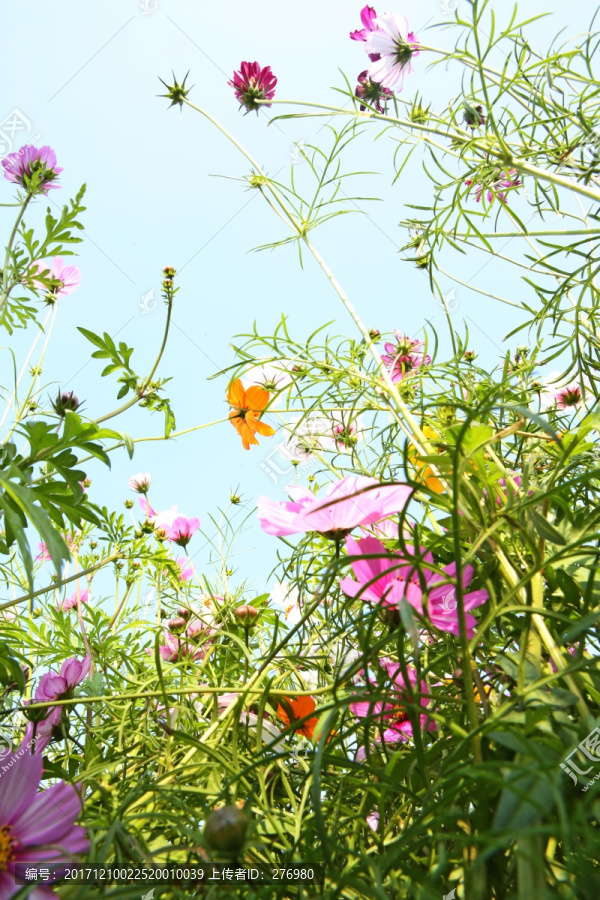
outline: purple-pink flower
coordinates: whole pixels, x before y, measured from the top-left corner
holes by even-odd
[[[5,178],[28,189],[32,178],[38,178],[38,188],[45,193],[50,189],[56,189],[62,186],[52,183],[63,169],[57,166],[56,156],[52,148],[46,145],[38,148],[33,145],[25,145],[16,152],[8,154],[2,161]]]
[[[405,16],[386,13],[377,16],[372,24],[373,28],[365,34],[365,49],[372,61],[368,74],[372,80],[378,82],[385,88],[402,90],[405,74],[412,74],[411,58],[419,53],[419,44],[414,34],[408,30],[408,23]]]
[[[159,648],[159,654],[162,659],[169,662],[176,662],[184,658],[196,661],[205,657],[208,645],[213,641],[208,637],[212,634],[213,630],[195,618],[187,626],[184,634],[174,634],[166,628],[163,634],[164,643]],[[207,638],[202,642],[202,646],[197,645],[203,635]],[[154,654],[154,650],[149,648],[147,652],[150,656]]]
[[[32,265],[29,273],[36,288],[40,290],[46,290],[45,300],[49,303],[53,303],[59,298],[73,293],[81,283],[81,275],[79,269],[73,265],[65,265],[61,257],[55,257],[48,268],[48,263],[37,262]],[[45,283],[33,276],[44,272]]]
[[[460,632],[456,587],[451,582],[456,580],[456,564],[452,563],[442,568],[443,576],[431,570],[433,558],[430,552],[422,553],[418,559],[412,549],[407,547],[409,555],[414,555],[414,559],[403,557],[401,553],[390,553],[380,541],[373,537],[367,537],[356,540],[347,536],[346,546],[349,556],[356,557],[350,564],[356,579],[348,577],[341,580],[340,587],[346,595],[384,606],[398,608],[403,598],[419,613],[426,616],[435,628],[458,636]],[[471,638],[477,621],[468,611],[483,604],[488,598],[487,590],[482,589],[463,595],[467,633]],[[473,577],[474,571],[472,566],[468,565],[462,569],[462,582],[463,592],[468,587]],[[427,600],[426,614],[422,606],[425,596]]]
[[[377,16],[375,9],[367,5],[360,11],[360,16],[363,28],[350,33],[351,40],[365,42],[369,33],[378,29],[375,23]],[[379,53],[369,54],[372,63],[381,58]]]
[[[20,864],[40,863],[48,867],[71,862],[73,855],[87,852],[89,844],[84,827],[74,824],[82,809],[82,800],[76,788],[62,781],[38,792],[43,770],[43,760],[38,754],[32,755],[21,747],[3,769],[0,785],[0,899],[7,900],[21,890],[15,883],[15,865]],[[30,900],[58,897],[52,889],[43,885],[28,894]]]
[[[488,202],[492,202],[496,195],[501,202],[506,202],[506,191],[511,188],[515,188],[520,186],[521,182],[517,177],[517,170],[513,169],[509,169],[506,173],[499,170],[494,181],[488,187],[486,194]],[[485,186],[481,183],[476,183],[474,189],[475,198],[477,203],[481,201]],[[466,180],[465,185],[469,186],[473,184],[473,180]]]
[[[304,532],[319,532],[332,539],[339,539],[356,527],[369,525],[404,509],[412,493],[412,489],[405,484],[382,484],[376,479],[363,476],[348,476],[335,483],[330,484],[323,499],[304,488],[296,486],[289,490],[294,499],[289,502],[276,502],[262,495],[257,499],[258,515],[262,528],[266,533],[277,536],[284,536]]]
[[[77,606],[78,600],[78,593],[76,589],[69,597],[64,599],[58,604],[57,608],[67,611]],[[88,589],[79,592],[81,603],[87,603],[89,595]]]
[[[257,102],[274,99],[277,79],[273,74],[270,66],[261,67],[258,62],[251,62],[245,61],[241,63],[240,70],[234,72],[233,79],[227,83],[233,87],[237,98],[241,105],[248,111],[256,110],[258,115],[259,106],[268,106],[272,104]]]
[[[161,526],[164,529],[167,539],[183,547],[187,546],[195,532],[197,531],[200,525],[200,519],[196,517],[189,518],[180,515],[175,518],[171,524],[166,523]]]
[[[36,689],[33,702],[49,702],[72,697],[73,689],[82,682],[89,672],[91,664],[91,657],[87,655],[80,660],[75,657],[67,659],[62,665],[59,673],[49,671],[43,675]],[[35,752],[40,754],[51,740],[54,730],[60,723],[63,709],[59,706],[49,708],[46,718],[36,724],[30,721],[27,726],[22,744],[30,747],[35,733]]]
[[[389,370],[392,381],[396,383],[411,375],[422,366],[430,364],[431,360],[429,356],[422,353],[424,342],[410,338],[397,331],[394,331],[396,343],[386,342],[385,347],[386,353],[382,355],[382,360]]]
[[[386,700],[376,700],[368,696],[376,690],[374,684],[371,690],[367,690],[367,699],[356,701],[350,704],[351,711],[358,719],[369,718],[379,725],[380,730],[376,739],[379,743],[395,743],[408,740],[413,734],[413,727],[408,710],[411,703],[410,694],[420,693],[419,704],[423,707],[427,706],[429,699],[426,682],[422,680],[416,692],[417,677],[416,670],[410,666],[406,666],[410,685],[406,684],[400,664],[390,659],[380,659],[379,662],[386,672],[392,688],[387,692]],[[436,724],[423,712],[419,717],[419,729],[436,730]],[[357,760],[364,758],[365,754],[364,748],[360,748],[357,754]]]
[[[358,84],[355,91],[355,96],[361,101],[365,101],[360,103],[360,110],[364,111],[367,104],[375,108],[379,112],[383,114],[387,111],[386,102],[392,95],[392,91],[384,87],[379,83],[371,79],[368,74],[368,70],[365,70],[358,75]]]

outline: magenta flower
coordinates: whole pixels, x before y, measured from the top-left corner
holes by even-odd
[[[71,698],[75,687],[82,682],[89,672],[91,664],[91,657],[87,655],[80,661],[74,657],[63,662],[59,673],[49,671],[43,675],[36,689],[33,702],[48,702],[56,700]],[[27,726],[22,745],[30,746],[33,740],[35,730],[35,752],[41,753],[50,741],[53,735],[54,729],[59,726],[62,716],[62,709],[59,705],[50,709],[44,720],[35,724],[30,721]]]
[[[40,756],[17,751],[3,771],[0,781],[0,899],[7,900],[21,890],[15,883],[15,865],[20,864],[40,863],[48,867],[70,862],[74,854],[81,854],[88,850],[89,846],[84,827],[73,824],[82,810],[82,801],[76,787],[61,781],[38,793],[43,771],[43,762]],[[49,887],[41,887],[28,894],[30,900],[57,897]]]
[[[62,600],[58,605],[56,609],[61,609],[67,611],[77,606],[77,590],[75,590],[71,596]],[[88,602],[89,593],[88,590],[80,591],[80,599],[82,604]]]
[[[349,33],[352,40],[365,42],[369,33],[377,30],[375,23],[377,16],[375,9],[367,5],[361,11],[360,16],[363,28]],[[380,53],[369,54],[372,63],[380,59]]]
[[[391,683],[391,688],[385,701],[369,698],[375,687],[366,691],[367,700],[358,700],[350,704],[351,711],[358,719],[369,718],[381,727],[376,740],[380,743],[396,743],[407,740],[413,736],[413,727],[407,707],[411,702],[409,693],[414,693],[417,680],[416,670],[408,665],[407,672],[410,684],[410,692],[398,663],[390,659],[379,659],[380,664],[385,670]],[[437,725],[424,713],[419,716],[420,729],[435,730]],[[421,681],[419,691],[421,696],[419,702],[422,707],[426,707],[430,698],[427,692],[426,681]],[[360,748],[356,758],[361,760],[365,755],[364,748]]]
[[[501,202],[506,202],[506,190],[520,186],[522,182],[517,177],[517,170],[511,169],[504,173],[498,170],[497,177],[489,186],[486,193],[487,200],[490,204],[496,195]],[[477,203],[481,201],[484,190],[484,185],[480,183],[476,183],[474,189],[475,198]],[[470,186],[474,182],[471,180],[466,180],[465,185]]]
[[[270,535],[283,536],[304,532],[318,532],[332,539],[339,539],[356,527],[368,525],[403,510],[412,493],[412,489],[403,484],[382,484],[376,479],[363,476],[349,476],[335,483],[330,484],[323,498],[319,498],[309,491],[301,487],[295,487],[290,490],[290,495],[299,499],[288,502],[277,502],[261,495],[257,500],[258,516],[264,531]]]
[[[10,181],[20,185],[29,190],[31,180],[35,178],[39,189],[45,193],[50,189],[56,189],[62,186],[52,183],[63,169],[57,166],[56,156],[52,148],[46,145],[38,148],[33,145],[25,145],[16,152],[8,154],[2,161],[5,178]]]
[[[429,355],[423,355],[421,350],[424,346],[424,342],[410,338],[395,330],[396,343],[386,342],[385,347],[386,354],[382,355],[382,360],[389,370],[393,382],[397,383],[414,373],[421,367],[430,364],[431,360]]]
[[[258,101],[272,100],[274,98],[277,79],[272,72],[270,66],[261,68],[258,62],[246,62],[241,63],[240,70],[234,72],[233,79],[227,83],[234,88],[236,97],[242,106],[248,111],[256,110],[257,114],[261,105],[270,106],[270,103],[259,103]]]
[[[347,536],[346,545],[348,555],[359,557],[350,564],[357,581],[348,576],[340,581],[340,587],[346,595],[384,606],[398,608],[403,597],[419,614],[424,615],[423,604],[424,594],[427,598],[427,616],[434,628],[459,636],[460,632],[456,589],[450,581],[456,579],[456,564],[452,563],[442,568],[443,576],[430,570],[434,559],[430,552],[423,554],[422,547],[420,560],[410,560],[397,553],[389,553],[382,543],[374,537],[367,537],[356,540]],[[468,637],[472,637],[476,620],[468,611],[481,605],[488,599],[488,590],[480,589],[463,596]],[[464,590],[468,587],[473,577],[473,567],[469,565],[462,570],[462,585]],[[412,555],[412,547],[407,550]]]
[[[128,486],[131,490],[144,495],[148,493],[151,482],[151,474],[146,472],[142,473],[139,473],[131,477],[128,481]]]
[[[378,82],[385,88],[402,90],[405,74],[412,74],[411,58],[418,53],[419,44],[414,34],[408,30],[408,23],[405,16],[385,13],[378,16],[373,23],[374,27],[365,35],[365,48],[372,61],[374,56],[378,56],[368,70],[369,77],[374,81]]]
[[[582,395],[581,388],[576,383],[565,387],[556,393],[555,397],[558,408],[563,409],[563,410],[572,407],[576,407],[582,402]]]
[[[187,546],[195,532],[197,531],[200,525],[200,519],[196,517],[188,518],[180,515],[175,518],[171,524],[162,524],[167,539],[183,547]]]
[[[74,293],[81,281],[81,275],[79,269],[74,265],[64,265],[62,257],[55,257],[52,261],[48,271],[48,264],[39,262],[33,264],[29,273],[31,277],[37,274],[44,273],[45,283],[34,277],[33,284],[37,289],[46,291],[45,300],[49,303],[53,303],[61,297]]]
[[[368,70],[365,70],[358,75],[358,84],[355,91],[355,96],[361,101],[360,110],[363,111],[366,109],[366,104],[373,107],[379,112],[383,114],[387,111],[386,101],[392,96],[392,91],[384,87],[379,83],[371,79],[368,74]]]

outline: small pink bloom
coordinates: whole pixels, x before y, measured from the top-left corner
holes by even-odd
[[[87,655],[80,660],[74,657],[63,662],[59,673],[49,671],[42,676],[37,686],[33,702],[48,702],[72,697],[73,689],[84,680],[89,672],[91,664],[91,657]],[[35,753],[42,753],[52,737],[54,729],[59,725],[62,717],[62,709],[59,705],[50,709],[45,719],[35,725],[30,721],[27,726],[22,744],[29,746],[33,739],[35,731]]]
[[[47,548],[46,543],[42,541],[38,545],[38,555],[35,557],[36,561],[45,562],[51,560],[51,556]]]
[[[392,92],[389,88],[384,88],[381,84],[369,78],[368,70],[364,70],[357,78],[358,84],[355,90],[355,96],[361,101],[359,110],[364,111],[368,105],[373,107],[380,113],[385,114],[387,110],[387,100],[392,97]]]
[[[349,33],[352,40],[365,42],[369,33],[377,30],[377,26],[375,23],[377,16],[375,9],[367,5],[360,11],[360,16],[363,28]],[[379,53],[368,54],[372,62],[376,61],[381,58]]]
[[[363,476],[349,476],[329,485],[323,498],[319,498],[304,488],[293,488],[289,493],[298,499],[291,502],[277,502],[263,496],[257,499],[259,518],[263,530],[272,535],[281,536],[304,532],[318,532],[333,539],[338,539],[356,527],[370,524],[402,510],[412,494],[412,489],[403,484],[382,484],[376,479]]]
[[[392,381],[396,383],[413,374],[421,367],[430,364],[431,360],[429,356],[422,353],[424,342],[404,336],[401,332],[395,331],[396,343],[386,342],[385,347],[386,354],[382,355],[382,360],[390,372]]]
[[[184,516],[178,516],[169,524],[163,525],[167,539],[183,547],[187,545],[196,531],[197,531],[200,525],[200,519],[196,517],[188,518]]]
[[[521,186],[521,181],[516,177],[518,173],[513,168],[504,173],[498,170],[496,179],[488,188],[486,194],[487,200],[490,204],[496,195],[501,202],[506,202],[506,190]],[[476,183],[474,189],[475,198],[477,203],[481,201],[484,190],[484,185],[480,183]],[[464,185],[469,186],[473,185],[473,180],[467,180]]]
[[[241,63],[240,70],[234,72],[233,79],[227,83],[234,88],[236,97],[240,103],[247,111],[256,110],[257,114],[261,105],[270,106],[270,103],[260,103],[256,101],[272,100],[275,95],[275,88],[277,84],[277,79],[273,74],[269,65],[261,68],[258,62],[246,62]]]
[[[180,571],[179,576],[179,580],[182,582],[189,580],[193,577],[193,571],[192,567],[188,565],[188,561],[186,557],[178,557],[177,561]]]
[[[155,518],[160,514],[152,508],[149,503],[147,496],[144,495],[139,497],[139,504],[145,515],[147,519],[151,521],[156,519]],[[176,511],[177,507],[172,508]],[[174,518],[177,513],[172,517]]]
[[[203,646],[199,646],[194,642],[182,635],[175,635],[166,629],[163,634],[164,644],[159,647],[159,654],[162,659],[169,662],[178,662],[185,658],[195,661],[202,659],[206,654],[207,645],[212,642],[209,640],[205,641]],[[149,647],[147,651],[149,655],[154,655],[154,650]],[[210,630],[203,626],[203,628],[208,634]]]
[[[576,383],[565,387],[556,393],[555,397],[558,408],[565,409],[578,406],[582,400],[582,395],[581,388]]]
[[[61,609],[67,611],[77,606],[77,590],[75,590],[71,596],[62,600],[58,605],[56,609]],[[80,591],[80,599],[82,604],[87,603],[89,594],[88,590]]]
[[[128,481],[128,485],[130,489],[138,493],[145,495],[147,494],[151,483],[151,474],[144,471],[143,473],[139,473],[131,477]]]
[[[39,183],[41,191],[46,194],[49,189],[60,189],[60,185],[52,183],[63,169],[57,166],[56,156],[52,148],[47,145],[38,148],[33,145],[24,145],[16,152],[8,154],[2,161],[5,178],[10,181],[27,188],[27,184],[35,175],[39,176]]]
[[[62,257],[55,257],[48,268],[48,263],[37,262],[32,265],[30,272],[31,277],[37,274],[47,273],[43,276],[46,280],[46,284],[37,278],[33,278],[33,284],[37,289],[46,291],[46,300],[51,303],[63,296],[73,293],[81,283],[81,272],[75,265],[64,265]]]

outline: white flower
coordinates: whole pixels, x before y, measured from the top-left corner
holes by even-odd
[[[282,443],[277,446],[278,451],[283,458],[291,460],[305,461],[310,459],[314,450],[331,450],[335,445],[331,421],[324,415],[309,414],[303,417],[294,417],[285,427],[290,436]]]
[[[139,493],[143,494],[147,493],[151,483],[151,474],[146,472],[142,472],[131,477],[128,481],[128,485],[130,489]]]
[[[271,591],[270,598],[273,603],[284,611],[286,621],[291,625],[297,624],[300,620],[302,616],[299,591],[296,587],[286,582],[275,584]]]
[[[413,72],[410,60],[415,50],[415,46],[409,38],[408,22],[405,16],[385,13],[378,16],[375,21],[376,29],[366,35],[365,49],[369,56],[379,54],[381,58],[372,63],[368,71],[368,77],[385,88],[401,90],[405,74]]]
[[[252,367],[240,377],[245,390],[252,386],[258,386],[266,390],[273,392],[282,390],[292,384],[294,379],[291,373],[292,363],[290,360],[278,360],[274,362],[266,360],[263,364]]]

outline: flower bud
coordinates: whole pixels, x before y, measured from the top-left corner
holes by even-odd
[[[370,339],[374,341],[378,340],[381,336],[381,332],[377,329],[373,328],[369,330],[369,335]]]
[[[466,350],[463,356],[463,357],[465,361],[469,362],[473,362],[476,357],[476,356],[475,352],[471,350]]]
[[[73,391],[67,392],[59,392],[58,395],[51,405],[55,411],[59,416],[64,417],[67,411],[71,411],[75,412],[81,404],[79,400],[76,396]]]
[[[237,505],[241,502],[241,498],[238,494],[234,493],[233,492],[230,496],[230,501],[233,505]]]
[[[231,852],[240,850],[244,843],[249,820],[246,814],[235,805],[229,805],[213,811],[208,817],[204,827],[204,837],[209,846],[214,850]]]
[[[172,266],[166,266],[163,270],[163,274],[166,278],[170,278],[172,279],[176,274],[176,269]]]
[[[177,616],[185,620],[189,618],[191,614],[191,612],[188,608],[180,606],[177,610]]]
[[[134,505],[133,501],[130,499],[128,499],[124,501],[124,504],[127,509],[132,509]]]
[[[182,617],[178,616],[168,621],[167,626],[168,630],[173,634],[180,634],[185,630],[186,626],[186,620]]]
[[[242,626],[246,628],[251,627],[255,622],[259,615],[259,611],[254,607],[250,605],[243,605],[234,610],[234,614],[237,618]]]

